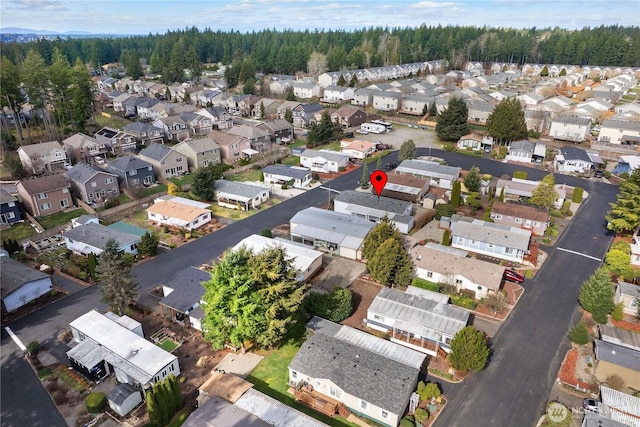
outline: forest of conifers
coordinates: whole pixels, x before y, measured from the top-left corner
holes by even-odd
[[[309,57],[314,50],[326,55],[328,70],[353,69],[443,59],[447,60],[451,69],[460,68],[466,61],[491,62],[565,64],[640,67],[640,27],[603,26],[578,30],[552,29],[518,29],[460,26],[432,27],[424,26],[416,28],[369,28],[353,31],[329,30],[264,30],[247,33],[229,31],[199,30],[194,27],[161,34],[115,38],[88,38],[1,44],[0,49],[14,64],[20,64],[29,49],[36,49],[49,65],[55,46],[73,63],[77,58],[95,65],[121,61],[126,57],[145,58],[155,72],[161,72],[171,61],[184,63],[185,67],[191,62],[230,64],[235,60],[252,61],[257,72],[290,74],[306,70]]]

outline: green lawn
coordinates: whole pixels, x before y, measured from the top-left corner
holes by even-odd
[[[178,347],[178,343],[168,338],[166,338],[161,342],[157,344],[157,346],[170,353]]]
[[[287,146],[291,148],[304,147],[306,146],[306,141],[297,139],[295,142]]]
[[[88,214],[84,209],[80,208],[74,210],[61,212],[38,219],[38,222],[46,229],[50,229],[55,227],[61,225],[65,224],[69,222],[73,219],[78,217],[82,215]]]
[[[101,115],[95,115],[94,117],[97,124],[102,127],[110,127],[118,129],[122,129],[128,123],[113,114],[111,118],[105,117]]]
[[[38,233],[36,231],[30,224],[26,219],[24,223],[17,223],[6,229],[0,232],[0,237],[2,240],[13,239],[17,241],[27,238]]]
[[[177,177],[169,178],[169,180],[179,186],[183,185],[184,184],[190,184],[192,183],[194,178],[194,174],[190,174],[188,175],[182,175],[181,177]]]
[[[234,220],[239,220],[244,219],[260,211],[255,209],[249,211],[245,211],[222,207],[215,203],[208,208],[212,211],[213,216],[228,218]],[[261,205],[263,209],[273,206],[279,203],[280,201],[276,199],[271,199]]]
[[[255,389],[272,397],[328,425],[338,427],[353,427],[357,425],[352,423],[341,417],[330,418],[305,406],[297,403],[293,395],[288,393],[288,366],[304,340],[304,321],[300,320],[295,326],[290,329],[287,340],[277,349],[270,351],[259,351],[258,353],[265,357],[256,367],[246,379],[253,384]]]
[[[143,197],[146,196],[162,192],[167,190],[167,185],[163,184],[162,184],[157,185],[157,186],[149,188],[144,191]]]
[[[390,153],[391,150],[383,150],[377,152],[373,155],[364,159],[364,162],[369,163],[376,163],[378,159],[383,157]]]
[[[283,165],[295,166],[299,166],[300,164],[300,156],[289,156],[280,160]]]
[[[262,174],[262,170],[255,170],[251,169],[251,170],[237,174],[224,177],[230,181],[260,181]]]

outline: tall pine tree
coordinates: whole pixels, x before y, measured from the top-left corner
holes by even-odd
[[[118,249],[118,245],[115,239],[109,239],[106,243],[105,247],[98,260],[97,271],[100,290],[102,294],[102,301],[107,304],[112,308],[120,315],[124,315],[128,305],[134,303],[137,295],[136,287],[136,283],[131,276],[131,267],[125,258],[124,252]]]
[[[435,130],[437,135],[441,140],[448,141],[457,141],[464,135],[468,133],[468,127],[467,123],[468,115],[468,108],[464,100],[456,97],[451,97],[449,100],[448,107],[440,113],[439,112]]]
[[[487,119],[486,124],[488,135],[494,138],[494,140],[502,145],[511,143],[512,141],[527,138],[527,130],[523,108],[518,98],[505,98],[497,105]]]
[[[608,315],[613,309],[615,305],[613,298],[614,291],[609,272],[605,268],[600,268],[591,276],[585,281],[580,290],[578,298],[581,306],[587,311],[592,313],[594,321],[601,324],[606,324],[608,319]]]

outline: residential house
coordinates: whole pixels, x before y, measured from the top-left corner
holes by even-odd
[[[226,133],[247,139],[250,143],[251,149],[252,149],[258,152],[263,152],[271,150],[271,137],[268,131],[256,126],[243,125],[233,126],[232,128],[225,130]]]
[[[539,108],[533,109],[534,108],[524,110],[524,114],[525,124],[528,131],[533,130],[537,132],[542,133],[548,129],[549,129],[550,117],[550,113]]]
[[[554,168],[560,172],[570,172],[585,173],[600,167],[604,163],[597,152],[593,152],[573,147],[560,147],[554,158]]]
[[[36,218],[53,214],[72,207],[73,203],[70,185],[62,174],[28,179],[19,181],[17,185],[17,191],[20,199],[29,213]]]
[[[265,184],[278,185],[289,185],[289,184],[295,188],[299,188],[301,189],[310,187],[312,178],[311,171],[307,168],[277,164],[265,166],[262,171]]]
[[[292,76],[274,76],[269,83],[269,88],[270,92],[274,95],[284,95],[287,91],[292,86],[296,79]]]
[[[632,349],[636,351],[640,351],[640,334],[630,330],[608,325],[598,325],[598,335],[601,340]]]
[[[495,108],[495,104],[484,102],[467,102],[468,112],[468,122],[473,124],[486,125],[487,120]],[[448,99],[444,99],[440,97],[436,99],[437,101],[442,99],[448,106]],[[443,107],[446,108],[446,105]],[[437,110],[440,112],[440,109]]]
[[[245,99],[249,98],[252,95],[242,94],[240,95],[231,95],[227,100],[226,107],[229,112],[233,115],[240,115],[240,103]]]
[[[179,142],[184,140],[191,136],[188,124],[178,114],[166,117],[160,117],[153,122],[153,125],[159,128],[162,128],[164,132],[164,136],[168,141]]]
[[[294,129],[293,125],[286,120],[282,119],[276,119],[272,121],[267,121],[263,123],[260,123],[257,127],[268,132],[272,143],[279,144],[284,144],[291,143],[294,139]]]
[[[457,144],[457,148],[460,149],[476,151],[480,151],[487,147],[492,147],[493,143],[493,139],[491,137],[485,136],[475,133],[471,133],[461,137]]]
[[[115,129],[107,127],[104,127],[94,134],[95,139],[99,142],[104,144],[108,151],[113,154],[122,154],[135,151],[136,147],[136,139],[134,135]]]
[[[413,208],[410,202],[384,197],[379,197],[372,194],[348,190],[340,192],[334,199],[334,211],[340,213],[356,216],[375,222],[379,222],[386,216],[395,227],[402,233],[407,234],[413,227],[415,219],[411,216]]]
[[[375,224],[362,218],[327,210],[311,207],[296,213],[290,220],[291,240],[305,244],[310,244],[315,248],[355,260],[362,260],[362,247],[364,240]]]
[[[105,144],[90,136],[80,133],[76,133],[76,134],[62,141],[67,157],[75,162],[89,161],[88,160],[96,156],[103,156],[107,153],[107,148]]]
[[[640,145],[640,122],[634,121],[627,121],[610,119],[602,122],[600,132],[598,136],[598,141],[611,144],[634,145]]]
[[[563,115],[554,117],[551,121],[551,125],[549,135],[555,139],[560,140],[580,143],[585,141],[591,130],[591,119],[589,118],[571,116]]]
[[[352,100],[354,97],[354,89],[350,87],[339,86],[333,85],[325,86],[323,92],[323,97],[321,101],[327,103],[338,103]]]
[[[305,282],[317,273],[322,266],[322,252],[309,248],[309,246],[278,238],[274,239],[255,234],[253,234],[242,240],[232,248],[232,251],[236,251],[243,247],[255,254],[269,248],[280,247],[285,253],[287,258],[292,259],[292,267],[299,272],[297,279],[301,284]]]
[[[219,206],[247,211],[251,209],[256,209],[270,198],[270,190],[268,187],[240,182],[229,181],[223,179],[215,181],[214,192],[214,197]]]
[[[151,143],[138,153],[138,157],[152,164],[157,179],[164,182],[169,178],[182,175],[188,172],[188,164],[187,157],[183,154],[165,145],[155,143]]]
[[[243,158],[250,157],[255,154],[248,139],[217,130],[214,130],[208,134],[209,139],[210,139],[219,145],[220,149],[221,161],[227,164],[231,164]]]
[[[209,118],[211,121],[212,129],[227,129],[233,126],[233,120],[231,116],[225,108],[218,106],[216,107],[207,107],[196,111],[195,113]]]
[[[205,167],[211,164],[217,164],[221,163],[221,153],[220,146],[210,138],[206,136],[193,139],[188,139],[174,146],[172,149],[186,156],[188,165],[191,172],[195,171],[202,167]]]
[[[619,280],[616,286],[614,297],[614,302],[617,304],[623,303],[623,311],[627,314],[634,316],[638,314],[638,307],[640,304],[640,285],[636,285]]]
[[[255,117],[258,118],[262,117],[262,119],[273,119],[277,118],[277,113],[279,108],[283,101],[278,99],[265,98],[261,98],[259,102],[256,106]]]
[[[18,205],[18,200],[4,188],[0,188],[0,226],[14,223],[22,220],[22,214]]]
[[[191,231],[199,228],[209,223],[212,218],[212,212],[209,208],[210,204],[175,196],[166,195],[155,199],[153,204],[146,209],[148,216],[148,220],[159,225],[176,228],[186,231]]]
[[[439,349],[449,354],[451,341],[457,332],[467,326],[470,322],[470,313],[463,309],[452,305],[448,302],[449,296],[423,290],[419,293],[406,293],[396,289],[382,288],[367,309],[366,326],[388,334],[391,342],[434,356],[440,355]]]
[[[336,123],[340,124],[342,128],[354,128],[359,126],[367,121],[367,115],[364,111],[357,107],[349,105],[343,105],[331,114],[331,120]]]
[[[238,107],[240,114],[244,117],[251,117],[260,118],[260,109],[259,105],[263,97],[259,96],[252,95],[243,99],[238,103]]]
[[[50,275],[42,272],[7,256],[0,256],[0,292],[2,300],[2,310],[3,314],[12,312],[45,294],[49,293],[52,289],[52,284]]]
[[[429,242],[426,246],[418,245],[411,249],[410,253],[416,272],[417,277],[436,283],[450,284],[456,286],[458,291],[465,290],[473,292],[476,299],[482,299],[492,293],[498,293],[502,290],[504,267],[499,265],[474,258],[468,258],[465,251]]]
[[[308,127],[311,124],[314,114],[324,109],[321,105],[317,103],[311,104],[300,104],[291,110],[293,118],[293,124],[295,127],[302,128]]]
[[[399,200],[407,201],[413,203],[420,203],[427,194],[429,189],[429,182],[425,179],[415,177],[408,175],[387,174],[388,179],[380,194],[381,196]],[[372,187],[372,193],[376,190]]]
[[[329,173],[341,172],[346,168],[349,162],[349,156],[344,154],[326,150],[312,150],[308,149],[300,154],[300,164],[314,172]]]
[[[475,219],[470,222],[461,217],[454,220],[455,214],[452,218],[452,232],[451,230],[452,242],[450,246],[487,256],[513,262],[522,263],[526,254],[528,253],[531,235],[531,231],[518,228],[505,226]]]
[[[595,348],[595,375],[597,380],[604,383],[612,375],[617,375],[625,380],[625,386],[635,390],[640,389],[640,355],[638,351],[616,344],[596,339],[594,340]]]
[[[515,178],[511,180],[505,179],[498,179],[496,186],[496,194],[498,195],[503,194],[505,201],[511,200],[518,201],[532,197],[533,191],[537,188],[541,181],[528,180]],[[554,204],[554,208],[559,209],[561,208],[567,196],[567,191],[568,187],[564,184],[556,184],[554,188],[559,197]]]
[[[397,426],[408,407],[409,402],[417,384],[419,375],[426,356],[425,354],[346,326],[333,328],[324,328],[320,331],[336,330],[334,333],[316,332],[303,343],[289,365],[289,384],[295,390],[296,400],[304,402],[319,411],[331,416],[339,412],[344,413],[344,407],[364,417],[386,426]]]
[[[619,156],[618,162],[614,169],[611,171],[613,174],[617,174],[626,173],[630,174],[636,169],[640,168],[640,155],[636,155],[632,156]]]
[[[117,175],[94,167],[85,163],[78,163],[64,173],[71,186],[72,191],[75,196],[86,203],[90,203],[103,202],[109,199],[117,198],[120,194]]]
[[[362,108],[366,107],[373,104],[373,95],[376,91],[371,89],[361,88],[355,91],[353,100],[352,101],[353,104]]]
[[[601,402],[599,405],[597,416],[606,416],[606,419],[593,424],[593,427],[618,427],[633,426],[637,427],[640,423],[640,397],[636,394],[630,394],[626,392],[613,389],[604,385],[600,385],[600,390]],[[591,418],[591,414],[585,414],[585,419]]]
[[[124,127],[124,131],[134,136],[137,142],[144,146],[148,145],[150,143],[164,143],[164,130],[149,123],[143,122],[134,122],[128,124]]]
[[[434,162],[421,160],[403,160],[395,170],[395,174],[404,174],[429,180],[430,185],[439,188],[452,189],[453,183],[459,179],[461,168],[457,167],[447,166]]]
[[[186,124],[188,129],[191,136],[207,135],[212,130],[213,126],[212,120],[208,117],[204,115],[197,114],[196,112],[183,112],[179,114],[180,119]]]
[[[289,109],[292,113],[295,108],[296,108],[301,105],[304,105],[299,102],[295,101],[285,101],[277,108],[277,112],[276,117],[279,119],[285,119],[287,109],[288,111]]]
[[[524,94],[518,95],[516,98],[523,104],[524,108],[528,108],[540,104],[544,100],[543,96],[535,92],[529,92]]]
[[[17,150],[21,163],[26,170],[34,174],[40,174],[46,172],[51,172],[57,170],[62,170],[65,163],[67,163],[67,155],[62,145],[56,141],[52,141],[42,143],[20,146]]]
[[[90,253],[100,255],[104,250],[108,241],[113,239],[117,242],[118,250],[135,255],[137,254],[137,246],[141,240],[140,236],[127,233],[93,222],[89,222],[70,229],[63,233],[66,248],[74,253],[86,256]]]
[[[197,309],[202,310],[200,305],[205,293],[205,289],[201,283],[211,280],[211,273],[194,267],[188,267],[177,272],[173,279],[162,284],[163,294],[164,298],[159,303],[162,315],[167,317],[172,321],[182,324],[185,326],[190,326],[197,330],[202,331],[201,319],[196,319],[193,323],[190,316],[193,311]]]
[[[73,339],[76,344],[67,354],[72,367],[91,379],[97,381],[113,373],[119,383],[130,384],[142,391],[149,389],[156,383],[162,381],[171,375],[180,376],[180,367],[177,357],[145,339],[141,324],[128,316],[118,316],[110,312],[102,314],[95,310],[92,310],[69,323]]]
[[[632,238],[631,245],[631,257],[630,264],[636,266],[640,266],[640,228],[635,231],[635,232]]]
[[[402,107],[399,112],[416,116],[424,116],[423,112],[429,109],[430,105],[435,102],[435,97],[427,94],[419,93],[414,93],[410,94],[407,94],[402,97],[402,101],[401,103]]]
[[[155,112],[152,107],[162,102],[160,100],[151,98],[137,98],[135,104],[137,116],[144,119],[155,118]]]
[[[395,111],[401,108],[402,102],[402,94],[394,92],[388,91],[374,91],[372,94],[372,104],[375,110],[384,111]]]
[[[546,144],[542,141],[536,141],[521,140],[517,141],[514,141],[510,144],[506,158],[506,160],[514,162],[530,163],[531,162],[541,162],[545,159],[546,153]]]
[[[316,84],[300,82],[296,82],[292,84],[294,97],[295,96],[300,99],[310,99],[316,97],[320,97],[322,94],[322,87]]]
[[[514,203],[507,203],[494,201],[491,210],[491,218],[494,223],[500,224],[512,227],[517,227],[531,231],[534,236],[543,236],[549,224],[550,220],[550,216],[547,210],[532,206]]]
[[[341,152],[347,155],[352,159],[357,159],[362,160],[372,155],[376,152],[376,143],[368,141],[348,139],[340,140]]]
[[[119,112],[125,112],[125,102],[131,99],[134,100],[138,97],[127,92],[123,92],[112,100],[114,111]]]
[[[119,185],[125,188],[130,189],[142,186],[147,186],[154,183],[156,180],[155,174],[153,170],[153,166],[149,163],[135,156],[121,156],[107,162],[106,170],[111,173],[117,176]]]

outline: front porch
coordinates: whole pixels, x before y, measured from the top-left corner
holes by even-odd
[[[300,403],[328,416],[333,417],[338,414],[346,418],[351,414],[350,410],[343,404],[337,400],[331,398],[314,390],[313,386],[308,384],[306,385],[302,381],[288,390],[294,394],[296,402]]]
[[[414,349],[421,352],[426,353],[432,356],[438,356],[446,349],[438,343],[420,336],[418,338],[412,333],[394,328],[390,332],[390,340],[397,343]]]

